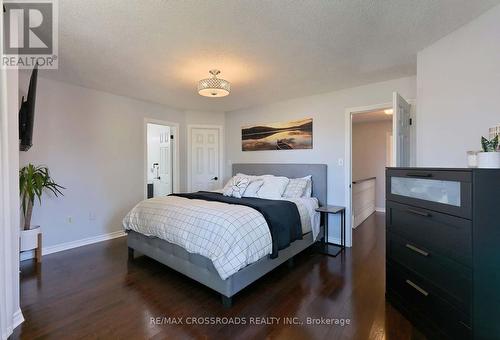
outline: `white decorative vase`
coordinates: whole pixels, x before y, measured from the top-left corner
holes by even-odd
[[[36,249],[38,246],[38,236],[41,232],[41,230],[40,226],[33,226],[28,230],[21,230],[20,235],[20,251],[26,251]]]
[[[479,152],[477,155],[477,164],[478,168],[494,168],[492,169],[500,168],[500,152]]]

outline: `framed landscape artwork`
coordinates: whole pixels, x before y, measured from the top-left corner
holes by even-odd
[[[278,150],[307,149],[312,149],[313,143],[313,122],[312,117],[300,120],[277,123],[248,126],[242,128],[242,151]]]

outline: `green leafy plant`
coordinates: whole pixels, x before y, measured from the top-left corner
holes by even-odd
[[[19,170],[19,180],[21,204],[24,217],[24,230],[29,230],[30,226],[33,206],[36,197],[41,205],[41,198],[44,191],[48,191],[54,194],[56,197],[63,194],[61,190],[65,188],[54,182],[54,181],[50,176],[49,169],[45,166],[34,166],[33,164],[29,164]]]
[[[496,136],[490,140],[486,139],[485,137],[481,137],[481,141],[482,147],[484,152],[496,152],[499,144],[499,137],[498,135]]]

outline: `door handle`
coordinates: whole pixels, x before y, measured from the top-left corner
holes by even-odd
[[[407,209],[407,212],[421,216],[427,217],[431,217],[431,214],[427,212],[424,212],[412,209]]]
[[[210,180],[214,180],[217,181],[218,179],[217,175],[216,177],[214,177]]]

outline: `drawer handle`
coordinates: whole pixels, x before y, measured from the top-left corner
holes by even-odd
[[[470,330],[471,329],[470,325],[463,321],[459,321],[459,323]]]
[[[428,255],[429,257],[429,253],[421,249],[410,244],[406,244],[405,247],[419,254],[427,257]]]
[[[412,287],[423,295],[427,297],[429,294],[429,293],[416,284],[414,283],[410,280],[406,280],[406,283]]]
[[[417,177],[428,178],[433,177],[433,174],[431,173],[426,173],[414,172],[410,172],[412,173],[407,173],[407,176],[412,177]]]
[[[421,216],[427,217],[431,217],[431,214],[427,212],[424,212],[412,209],[407,209],[407,212],[415,214]]]

